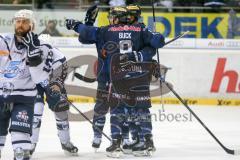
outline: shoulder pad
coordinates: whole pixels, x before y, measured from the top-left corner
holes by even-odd
[[[1,38],[5,41],[12,41],[10,40],[14,38],[14,35],[12,34],[1,34],[0,37]]]
[[[45,44],[41,44],[41,46],[44,46],[48,48],[48,49],[52,49],[53,47],[49,44],[43,43]]]

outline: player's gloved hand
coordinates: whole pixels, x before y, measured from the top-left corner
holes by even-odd
[[[159,63],[155,60],[152,60],[153,67],[151,68],[153,69],[152,74],[156,79],[161,78],[160,67]]]
[[[134,51],[132,52],[131,52],[120,55],[120,62],[130,61],[137,62],[142,62],[143,61],[142,54],[139,52]]]
[[[64,88],[62,83],[57,81],[53,81],[55,82],[51,82],[46,86],[44,87],[46,96],[46,100],[48,104],[50,109],[55,112],[59,112],[68,110],[69,108],[69,103],[68,105],[66,90]]]
[[[27,56],[28,62],[30,66],[35,66],[39,65],[42,61],[42,55],[43,53],[41,49],[40,48],[40,42],[38,38],[38,35],[37,35],[32,32],[28,32],[26,36],[21,38],[23,43],[27,48]]]
[[[93,25],[95,22],[96,18],[98,14],[99,8],[98,10],[97,4],[95,4],[93,5],[87,9],[86,16],[85,15],[85,20],[84,20],[86,25],[93,26]]]
[[[77,30],[78,25],[83,23],[77,20],[71,19],[66,19],[66,28],[69,30]]]
[[[152,74],[155,78],[160,80],[161,82],[165,82],[166,75],[167,71],[171,68],[164,67],[160,67],[159,63],[155,60],[152,60],[153,67],[151,68],[153,69]]]

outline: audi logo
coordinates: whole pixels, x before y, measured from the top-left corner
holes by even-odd
[[[176,41],[172,43],[171,46],[183,46],[184,45],[184,41]]]

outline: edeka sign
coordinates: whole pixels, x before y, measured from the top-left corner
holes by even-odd
[[[157,31],[162,33],[166,37],[172,38],[189,29],[190,33],[185,37],[196,38],[226,38],[228,34],[228,24],[229,14],[227,13],[223,14],[201,13],[196,14],[192,13],[156,13],[156,25]],[[81,12],[72,10],[66,11],[60,11],[56,10],[50,11],[44,11],[40,10],[35,12],[37,23],[35,32],[38,34],[42,32],[45,28],[49,20],[54,20],[57,25],[56,27],[62,35],[69,36],[77,35],[74,31],[70,31],[66,29],[65,24],[65,19],[70,18],[81,20],[85,18],[85,12]],[[12,24],[12,19],[16,10],[2,10],[0,13],[0,33],[13,32],[14,28]],[[142,15],[143,22],[151,29],[153,28],[153,18],[151,12],[143,12]],[[98,15],[98,20],[95,25],[102,26],[107,25],[108,21],[107,17],[108,13],[106,12],[100,12]],[[240,38],[239,28],[233,27],[237,29],[235,39]],[[240,23],[240,16],[238,13],[238,23]]]
[[[227,38],[228,28],[228,20],[229,16],[226,12],[226,14],[200,13],[196,14],[190,13],[156,13],[156,31],[161,33],[166,37],[174,37],[185,31],[189,30],[191,32],[185,37],[192,38]],[[153,18],[152,13],[148,12],[144,12],[143,14],[142,12],[142,19],[143,21],[148,27],[151,31],[153,28]],[[98,24],[99,26],[103,26],[108,24],[107,15],[109,15],[105,12],[103,12],[99,14],[98,19]],[[234,37],[236,38],[240,38],[239,35],[238,37]]]

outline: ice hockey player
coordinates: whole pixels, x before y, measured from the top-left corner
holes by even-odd
[[[45,94],[46,96],[46,100],[48,104],[48,106],[53,112],[55,116],[58,135],[62,148],[67,155],[73,155],[73,156],[77,155],[78,149],[76,146],[74,146],[70,140],[70,133],[68,116],[69,106],[68,102],[66,101],[67,95],[66,91],[64,87],[64,81],[67,76],[67,64],[65,56],[58,49],[53,47],[48,43],[45,42],[49,41],[48,37],[42,39],[46,41],[42,44],[47,46],[51,52],[51,54],[46,61],[46,63],[50,63],[53,66],[49,66],[48,70],[51,70],[49,75],[54,75],[53,79],[57,79],[57,83],[62,86],[61,87],[62,94],[64,98],[59,97],[55,96],[50,96],[49,98],[49,94]],[[32,131],[31,142],[32,144],[30,154],[34,152],[39,139],[40,128],[41,126],[41,121],[44,109],[44,94],[46,91],[41,85],[37,85],[37,91],[38,91],[34,106],[34,114]]]
[[[6,40],[4,44],[9,46],[7,40],[12,36],[11,43],[16,44],[15,52],[22,53],[26,52],[26,48],[30,48],[28,46],[26,47],[27,43],[22,43],[21,41],[17,41],[17,37],[22,37],[21,33],[22,34],[27,34],[30,38],[26,40],[31,40],[35,47],[36,45],[39,46],[36,50],[40,48],[43,50],[40,55],[42,59],[41,65],[41,69],[45,72],[48,78],[51,71],[59,70],[57,67],[65,69],[59,73],[61,73],[59,77],[55,77],[54,79],[60,81],[63,79],[66,77],[66,68],[64,64],[66,60],[62,53],[55,48],[53,48],[48,44],[38,39],[37,35],[30,33],[27,29],[23,30],[25,26],[25,28],[29,28],[29,26],[32,30],[35,24],[35,19],[32,11],[28,10],[21,10],[15,14],[14,20],[16,27],[15,35],[7,35],[2,40]],[[68,109],[68,104],[64,105],[66,102],[59,97],[53,96],[48,93],[49,89],[48,83],[49,79],[37,84],[37,87],[33,88],[38,90],[38,94],[34,101],[41,101],[42,96],[41,93],[46,93],[47,97],[47,101],[50,107],[54,110],[60,111],[61,112],[56,112],[57,125],[59,132],[58,134],[62,145],[63,150],[67,152],[67,153],[76,154],[78,150],[70,141],[69,132],[69,128],[67,118],[67,111],[62,111]],[[36,145],[34,144],[37,142],[38,138],[39,131],[38,127],[40,127],[41,123],[41,118],[40,114],[42,114],[43,109],[43,105],[40,103],[36,103],[34,110],[34,114],[39,113],[38,115],[34,115],[33,122],[33,126],[31,123],[31,127],[33,134],[31,138],[30,138],[33,143],[27,153],[31,154],[34,150]],[[36,75],[39,80],[39,76],[41,72]],[[3,135],[1,138],[6,139]],[[33,61],[37,58],[33,57]],[[64,78],[63,77],[62,73],[65,74]],[[64,95],[66,95],[63,88]],[[5,139],[2,144],[4,145]],[[19,32],[19,36],[17,32]],[[63,84],[63,80],[61,83]]]
[[[109,110],[109,105],[105,102],[107,101],[103,101],[101,97],[97,96],[101,93],[97,93],[96,100],[96,104],[95,102],[94,109],[93,122],[94,126],[92,127],[93,129],[94,136],[92,142],[92,146],[94,149],[96,153],[98,149],[99,148],[102,141],[102,135],[100,131],[103,131],[106,119],[106,114],[107,114]],[[94,23],[98,14],[98,9],[97,4],[95,4],[88,8],[88,9],[86,13],[85,20],[84,20],[86,25],[91,26],[93,26]],[[108,87],[108,83],[102,81],[98,81],[97,90],[98,91],[107,91],[109,86]],[[88,43],[90,42],[86,42],[84,43]],[[100,63],[102,62],[100,61],[99,61]]]
[[[129,128],[132,135],[132,140],[134,140],[130,143],[124,143],[122,147],[124,153],[131,153],[131,151],[132,151],[134,155],[138,156],[145,155],[150,155],[157,149],[155,149],[152,137],[152,125],[150,120],[147,124],[146,122],[142,127],[140,122],[130,122],[126,124],[128,125],[123,125],[122,131],[123,133],[123,139],[125,136],[127,140],[128,134],[128,128]],[[141,10],[140,6],[136,5],[128,5],[126,7],[130,16],[130,24],[141,24],[144,29],[145,25],[143,23],[139,23],[139,19],[141,18]],[[140,62],[152,62],[152,58],[156,53],[156,49],[152,47],[148,46],[145,46],[142,52],[143,53],[143,60]],[[146,108],[150,108],[152,104],[147,104],[150,106],[145,106]],[[127,107],[126,109],[130,109],[131,112],[131,108]],[[147,110],[147,114],[151,113]],[[149,87],[145,89],[149,89]],[[138,106],[141,107],[143,106]]]
[[[149,45],[155,48],[161,48],[164,44],[164,38],[161,34],[155,33],[154,34],[147,29],[143,28],[139,25],[127,25],[128,21],[129,22],[126,8],[120,7],[115,7],[112,12],[113,17],[109,18],[113,21],[113,25],[108,26],[99,28],[97,27],[87,26],[78,21],[71,19],[66,19],[66,25],[68,29],[72,29],[80,34],[79,38],[80,42],[87,43],[95,43],[97,44],[99,64],[98,67],[98,82],[102,82],[109,85],[109,93],[111,90],[111,85],[109,69],[112,56],[121,53],[123,49],[129,51],[132,49],[138,51],[145,45]],[[118,157],[121,152],[120,144],[122,139],[121,134],[121,123],[115,115],[124,114],[123,107],[116,106],[113,108],[111,108],[111,120],[112,145],[106,149],[108,155],[114,157]],[[141,59],[142,54],[138,52],[132,52],[128,54],[129,58]],[[129,46],[131,41],[133,46],[129,48],[125,48],[124,46]],[[122,46],[118,47],[120,40]],[[112,49],[108,50],[110,46]]]
[[[40,42],[37,36],[32,32],[35,26],[35,20],[33,12],[30,10],[21,10],[16,12],[13,19],[15,32],[14,34],[6,34],[0,36],[0,107],[0,151],[5,143],[7,134],[9,129],[11,137],[14,155],[14,160],[29,160],[30,158],[31,139],[30,138],[32,130],[31,131],[32,126],[34,102],[37,93],[36,84],[42,84],[45,88],[48,81],[49,73],[44,70],[45,64],[44,55],[48,55],[49,51],[46,47],[40,45]]]

